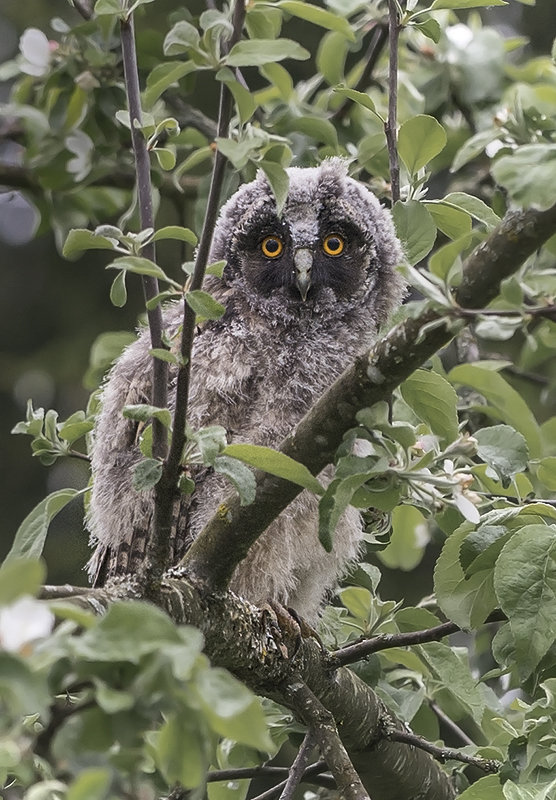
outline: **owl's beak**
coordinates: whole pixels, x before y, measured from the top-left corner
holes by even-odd
[[[295,267],[295,283],[301,295],[303,301],[305,302],[307,297],[308,292],[311,285],[311,272],[313,261],[313,254],[311,250],[307,248],[298,248],[294,254],[293,259]]]

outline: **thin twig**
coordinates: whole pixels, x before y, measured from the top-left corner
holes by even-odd
[[[535,317],[545,317],[552,320],[556,320],[556,304],[550,304],[539,306],[525,306],[519,309],[497,309],[491,308],[473,309],[463,308],[459,306],[455,306],[455,312],[457,316],[468,318],[475,318],[479,316],[488,317],[486,316],[497,317],[524,317],[528,316]]]
[[[148,593],[156,586],[168,564],[173,509],[182,456],[186,439],[185,429],[188,407],[191,367],[191,354],[195,332],[195,312],[185,301],[180,351],[183,362],[177,373],[173,430],[167,457],[164,464],[161,477],[156,486],[153,532],[149,541],[143,571]],[[217,215],[226,162],[225,156],[217,150],[214,161],[203,227],[198,246],[194,268],[188,291],[201,289],[204,277]],[[232,111],[232,97],[226,85],[221,84],[217,134],[226,138]],[[233,13],[233,34],[223,49],[231,48],[241,35],[245,13],[244,0],[236,0]]]
[[[388,0],[389,20],[389,74],[388,83],[389,87],[388,118],[385,124],[385,130],[389,160],[392,202],[393,206],[400,198],[400,179],[399,160],[397,148],[397,108],[398,86],[398,52],[399,36],[401,28],[398,13],[398,6],[396,0]]]
[[[433,757],[442,762],[452,759],[474,766],[488,773],[495,773],[499,771],[501,763],[494,759],[485,759],[475,756],[471,756],[456,749],[445,747],[441,747],[433,744],[424,738],[410,732],[396,729],[385,731],[385,735],[388,740],[407,744],[418,748],[430,753]]]
[[[125,83],[129,111],[132,145],[135,159],[136,179],[140,224],[142,230],[154,227],[154,218],[150,169],[150,159],[145,138],[141,130],[142,118],[140,92],[135,43],[133,14],[120,21],[120,31]],[[165,408],[167,404],[168,364],[161,359],[153,358],[152,375],[152,404],[156,407]],[[147,311],[152,348],[164,348],[162,314],[159,304],[155,308]],[[159,420],[153,418],[153,457],[165,458],[167,449],[167,439],[166,430]],[[146,303],[159,293],[158,282],[156,278],[144,275],[142,279],[143,290]],[[142,249],[142,255],[153,262],[156,258],[154,242],[150,242]]]
[[[323,758],[326,762],[335,780],[341,796],[347,800],[371,800],[368,795],[356,771],[340,738],[333,715],[314,694],[303,681],[295,681],[284,688],[284,693],[291,706],[299,715],[312,731]]]
[[[434,713],[438,718],[455,736],[461,740],[464,745],[473,745],[475,744],[471,738],[443,711],[434,700],[429,700],[429,706]]]
[[[294,792],[302,780],[311,751],[315,743],[315,738],[313,732],[309,729],[306,734],[299,750],[290,768],[288,777],[280,796],[280,800],[292,800]]]
[[[93,9],[94,3],[89,0],[72,0],[72,3],[76,11],[86,20],[90,20],[93,16]]]
[[[367,87],[371,80],[373,72],[387,40],[388,40],[388,25],[384,23],[378,22],[373,26],[372,38],[364,57],[365,63],[361,75],[354,88],[358,91],[364,91]],[[353,104],[351,100],[346,98],[329,119],[333,122],[339,122],[344,118]]]
[[[386,649],[416,645],[439,640],[461,630],[459,626],[452,622],[446,622],[432,628],[413,632],[407,632],[395,634],[384,634],[344,647],[330,655],[331,665],[335,668],[353,663],[373,653]]]

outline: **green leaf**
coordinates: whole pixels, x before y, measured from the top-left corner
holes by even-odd
[[[335,86],[344,80],[345,63],[348,50],[348,41],[343,34],[335,31],[330,31],[322,37],[317,52],[316,60],[317,68],[324,78],[331,86]]]
[[[156,65],[147,77],[146,88],[142,96],[143,105],[145,109],[150,109],[165,90],[196,69],[196,65],[191,61],[184,62],[178,61],[174,61]]]
[[[301,2],[301,0],[280,0],[272,6],[278,6],[288,13],[299,18],[306,20],[324,28],[341,33],[347,39],[351,41],[355,41],[355,35],[349,22],[345,17],[337,15],[331,12],[306,2]]]
[[[132,483],[133,488],[137,491],[141,491],[149,489],[156,485],[160,479],[162,474],[163,465],[160,460],[152,458],[144,458],[133,468]]]
[[[67,488],[53,492],[41,501],[27,516],[17,530],[11,549],[6,557],[6,561],[19,557],[36,558],[41,555],[50,523],[55,516],[75,497],[83,494],[87,489],[76,490],[78,489]]]
[[[456,392],[447,380],[437,373],[419,369],[401,384],[400,389],[403,399],[413,410],[419,418],[428,425],[433,433],[438,436],[441,441],[447,443],[453,441],[458,435],[457,398]]]
[[[123,13],[122,4],[122,0],[97,0],[94,9],[96,15],[120,15]]]
[[[164,40],[163,51],[166,56],[179,54],[190,49],[198,50],[200,42],[200,35],[196,28],[188,22],[184,20],[179,20],[171,29],[167,34]],[[182,66],[189,65],[190,62],[186,62]]]
[[[532,457],[538,456],[542,449],[539,427],[529,407],[522,397],[498,373],[477,364],[456,365],[448,374],[448,379],[455,384],[462,384],[473,388],[485,397],[492,406],[499,417],[518,431],[525,437]]]
[[[421,561],[424,555],[426,546],[430,538],[426,521],[422,513],[415,506],[400,505],[393,509],[392,518],[392,534],[389,543],[385,549],[377,553],[378,558],[389,568],[407,571],[413,570]]]
[[[529,455],[527,443],[524,437],[510,426],[501,424],[481,429],[475,432],[474,436],[478,443],[478,456],[497,472],[503,484],[507,484],[517,473],[522,472],[527,468]]]
[[[466,212],[477,221],[483,223],[489,229],[494,228],[500,221],[500,217],[488,206],[483,201],[476,197],[463,192],[452,192],[444,197],[444,202],[448,203],[452,206],[456,206]]]
[[[334,89],[334,93],[341,95],[350,99],[370,111],[383,122],[385,121],[377,111],[376,111],[374,102],[368,94],[350,88],[342,87],[338,87]]]
[[[152,150],[157,159],[160,166],[164,171],[171,171],[175,167],[176,161],[176,154],[174,150],[169,148],[163,148],[157,147]]]
[[[546,487],[552,491],[556,491],[556,457],[552,456],[541,459],[537,471],[537,477]]]
[[[457,152],[452,163],[451,172],[455,172],[478,156],[479,154],[483,152],[487,145],[499,138],[500,134],[499,130],[495,128],[480,132],[469,138]]]
[[[41,561],[26,557],[13,556],[4,561],[0,567],[0,605],[8,605],[22,595],[36,595],[44,581],[46,574],[46,565]]]
[[[289,176],[285,169],[278,163],[264,160],[259,163],[260,168],[264,171],[273,193],[276,201],[276,206],[277,214],[280,215],[287,198],[289,187]]]
[[[494,574],[494,587],[501,607],[509,620],[514,641],[516,657],[515,663],[523,680],[530,675],[556,639],[556,525],[527,525],[515,533],[502,550],[496,564]]]
[[[67,793],[65,796],[66,800],[105,800],[112,782],[112,774],[110,770],[97,767],[99,768],[88,768],[81,771],[77,777],[68,787]]]
[[[464,540],[473,528],[472,523],[466,522],[449,537],[445,543],[434,570],[434,587],[439,606],[447,617],[464,629],[478,627],[498,604],[494,591],[492,569],[482,570],[467,577],[460,563],[460,549]]]
[[[260,40],[246,40],[235,43],[225,60],[226,65],[231,67],[260,66],[271,62],[275,62],[290,58],[298,60],[307,60],[311,53],[296,42],[288,39],[262,39]]]
[[[468,213],[444,201],[425,201],[425,205],[431,214],[438,229],[451,239],[457,239],[471,232],[472,222]]]
[[[327,552],[332,552],[333,534],[341,516],[348,507],[355,492],[373,476],[387,468],[387,462],[385,458],[382,463],[375,464],[374,469],[365,469],[365,459],[361,459],[362,471],[343,478],[333,480],[327,488],[319,504],[319,540]]]
[[[177,288],[181,288],[180,285],[167,276],[159,266],[149,259],[137,256],[124,256],[115,260],[105,267],[108,269],[121,269],[132,273],[154,277],[166,281]]]
[[[283,453],[263,446],[246,444],[230,444],[222,450],[222,455],[228,455],[265,472],[295,483],[320,495],[324,494],[324,489],[317,480],[304,465],[296,461]]]
[[[479,779],[459,795],[459,800],[505,800],[501,782],[498,775],[489,775]]]
[[[116,242],[113,240],[104,236],[95,234],[94,232],[87,229],[71,229],[64,244],[62,253],[64,257],[69,259],[75,257],[86,250],[95,249],[105,249],[114,250]]]
[[[173,352],[163,348],[154,348],[149,350],[149,354],[155,358],[156,358],[167,363],[180,365],[180,357]]]
[[[431,10],[444,9],[466,9],[479,7],[502,6],[509,4],[504,0],[435,0],[430,8]]]
[[[435,118],[427,115],[418,115],[407,120],[401,125],[398,136],[398,146],[399,154],[411,175],[415,174],[444,149],[447,139],[445,130]]]
[[[261,750],[272,751],[274,748],[268,734],[265,718],[258,700],[242,683],[221,667],[198,672],[196,683],[197,696],[205,715],[211,726],[218,734]]]
[[[322,142],[337,151],[338,147],[338,137],[336,128],[329,120],[320,118],[316,116],[302,116],[300,117],[292,117],[288,122],[286,128],[288,133],[295,131],[300,132],[314,139],[318,143]]]
[[[436,43],[440,41],[442,30],[438,21],[430,16],[421,20],[410,21],[410,24],[415,26],[422,34]]]
[[[393,216],[397,234],[403,246],[406,258],[411,267],[426,257],[431,250],[436,239],[437,231],[433,218],[424,204],[415,200],[410,200],[405,202],[397,201],[393,208]]]
[[[170,225],[158,229],[153,236],[153,241],[157,241],[169,239],[185,242],[193,246],[197,245],[197,236],[188,228],[175,225]]]
[[[125,306],[127,299],[126,276],[126,272],[122,269],[115,277],[110,289],[110,300],[115,307],[121,307]]]
[[[132,404],[124,406],[122,413],[124,417],[142,422],[150,422],[152,418],[159,420],[167,429],[171,429],[172,419],[171,412],[166,408],[161,408],[147,404]]]
[[[256,487],[256,481],[252,471],[239,460],[224,455],[220,455],[215,457],[212,465],[216,471],[225,476],[233,485],[238,493],[241,505],[248,505],[255,501]]]
[[[545,143],[524,145],[512,151],[510,155],[503,156],[496,161],[491,168],[491,172],[496,181],[507,190],[514,202],[525,207],[532,207],[546,209],[554,205],[554,186],[556,182],[556,144]]]
[[[212,297],[210,294],[202,290],[194,290],[185,293],[185,299],[187,303],[198,316],[204,319],[217,320],[225,313],[226,308]]]
[[[155,750],[154,755],[155,761],[168,785],[178,784],[187,790],[193,789],[202,783],[206,767],[206,757],[203,746],[203,737],[199,735],[202,730],[196,715],[192,713],[175,712],[169,715],[158,733],[154,738]]]
[[[245,124],[253,115],[257,107],[257,103],[252,92],[247,89],[237,81],[232,71],[228,68],[223,68],[216,74],[216,78],[226,84],[226,85],[233,95],[236,105],[241,124]]]
[[[469,713],[478,725],[480,725],[485,707],[484,696],[480,686],[472,675],[469,664],[464,662],[452,648],[442,642],[432,642],[418,647],[418,652],[441,683],[457,700],[460,705]]]
[[[260,67],[260,72],[268,82],[275,86],[283,100],[288,101],[291,97],[294,91],[292,78],[287,70],[281,64],[275,63],[270,63]]]
[[[72,639],[72,652],[80,659],[95,662],[116,662],[120,661],[138,664],[145,655],[156,653],[162,648],[169,648],[180,645],[183,660],[195,661],[202,646],[202,638],[200,633],[186,627],[187,639],[184,649],[181,632],[164,612],[147,602],[126,600],[114,602],[94,627],[90,628],[82,635]]]

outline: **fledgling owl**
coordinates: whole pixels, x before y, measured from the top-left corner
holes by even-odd
[[[194,429],[218,423],[226,428],[229,440],[276,447],[323,392],[357,355],[370,346],[391,310],[400,304],[404,283],[395,268],[403,258],[390,215],[364,186],[348,177],[344,162],[333,158],[314,168],[289,168],[289,194],[282,213],[278,216],[274,198],[264,175],[241,187],[221,209],[209,260],[226,260],[222,279],[208,277],[205,286],[227,310],[221,319],[206,323],[196,337],[192,357],[192,381],[188,422]],[[110,577],[136,571],[146,550],[153,505],[152,491],[134,491],[131,472],[142,457],[137,444],[137,423],[121,416],[124,405],[150,402],[151,361],[149,332],[145,330],[115,363],[103,388],[101,409],[93,436],[92,465],[94,482],[88,517],[91,540],[96,549],[89,565],[93,582],[98,585]],[[308,619],[316,617],[324,597],[358,555],[363,534],[358,511],[351,507],[343,516],[335,533],[333,552],[326,553],[317,539],[317,498],[304,490],[261,536],[236,570],[230,588],[257,605],[272,599],[296,609]],[[207,468],[199,471],[194,494],[177,501],[172,539],[172,564],[177,562],[230,489],[222,477]],[[182,305],[175,303],[164,309],[164,322],[171,335],[181,325]],[[174,380],[171,373],[169,392],[171,398]]]

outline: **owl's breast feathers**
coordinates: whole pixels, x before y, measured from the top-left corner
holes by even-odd
[[[243,187],[224,205],[216,227],[210,259],[227,261],[222,280],[210,275],[205,286],[227,309],[221,319],[205,323],[194,342],[188,424],[194,429],[216,424],[226,427],[229,439],[275,447],[356,356],[371,344],[388,313],[402,300],[403,284],[394,267],[403,259],[390,216],[367,189],[348,177],[341,161],[331,160],[314,169],[289,169],[289,195],[282,214],[277,216],[274,198],[263,175]],[[151,365],[149,332],[143,332],[114,365],[103,390],[101,410],[96,423],[92,453],[93,487],[88,520],[95,551],[90,568],[100,582],[112,576],[138,570],[150,535],[154,492],[133,489],[133,471],[142,457],[137,445],[135,424],[121,415],[126,403],[149,402]],[[295,605],[306,615],[315,617],[323,597],[357,553],[362,533],[356,510],[349,511],[337,526],[333,553],[324,553],[317,536],[318,516],[316,500],[304,491],[262,536],[236,570],[232,587],[256,604],[271,598]],[[194,495],[176,499],[171,547],[174,562],[193,540],[229,490],[223,478],[206,468],[197,470]],[[171,304],[165,311],[165,324],[172,334],[180,329],[182,308]],[[175,374],[170,381],[170,396],[175,382]]]

